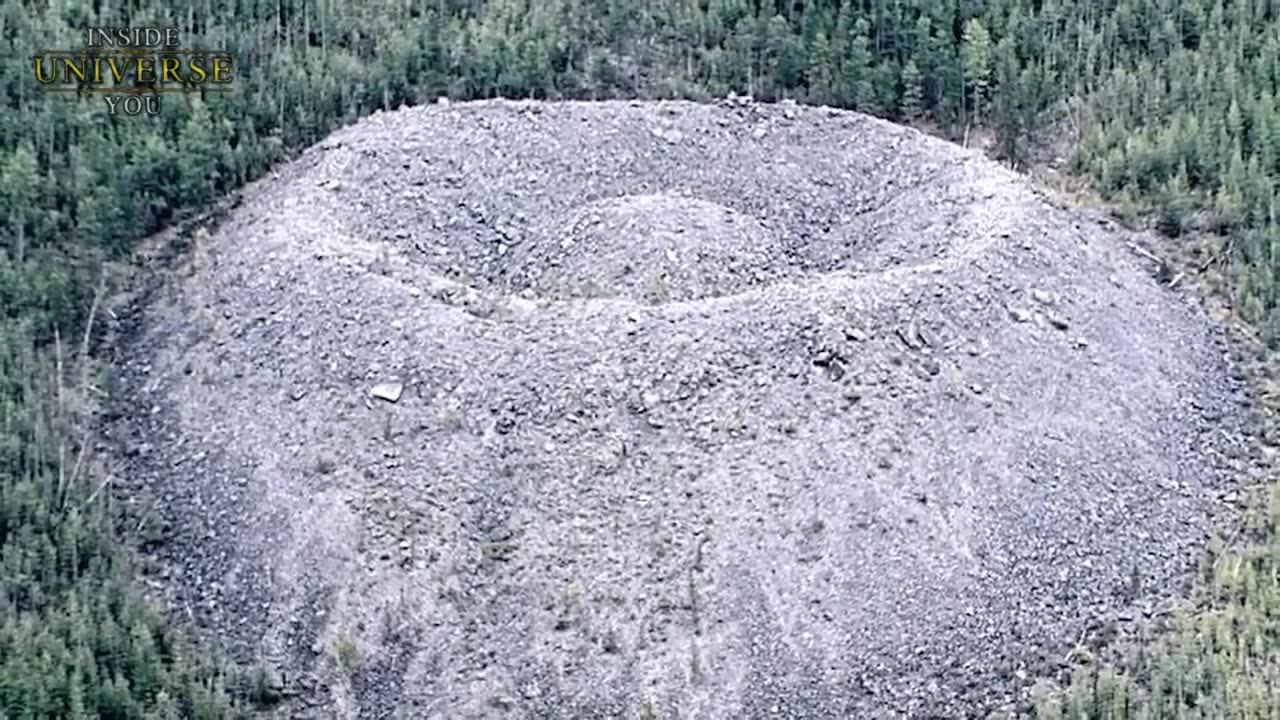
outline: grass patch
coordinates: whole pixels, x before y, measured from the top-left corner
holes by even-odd
[[[342,671],[349,676],[355,675],[362,668],[362,659],[358,648],[353,640],[349,637],[344,635],[337,640],[334,651],[335,658]]]

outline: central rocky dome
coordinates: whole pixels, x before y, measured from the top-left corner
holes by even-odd
[[[540,234],[536,242],[520,242],[507,272],[515,278],[526,278],[538,291],[539,297],[602,297],[619,296],[650,303],[690,300],[735,293],[782,276],[779,260],[786,257],[784,243],[755,220],[728,207],[700,199],[663,194],[626,195],[594,202],[572,212],[568,222]]]
[[[121,462],[148,486],[173,530],[160,551],[176,602],[237,653],[277,665],[308,699],[280,711],[298,717],[826,718],[973,715],[1008,700],[1020,677],[1051,671],[1090,622],[1138,613],[1176,590],[1208,525],[1206,503],[1221,488],[1233,400],[1223,342],[1194,299],[1156,285],[1114,230],[1052,206],[1020,177],[965,149],[858,114],[785,105],[656,103],[493,103],[428,106],[377,115],[344,129],[244,193],[244,203],[209,237],[194,271],[145,305],[125,375],[138,407],[117,432],[147,438],[151,449]]]

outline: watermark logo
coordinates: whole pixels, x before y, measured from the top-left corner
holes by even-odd
[[[89,28],[85,33],[85,46],[77,50],[43,50],[33,57],[35,80],[46,91],[73,93],[82,97],[85,93],[102,94],[110,114],[140,115],[144,113],[154,115],[160,112],[160,99],[164,93],[226,92],[231,90],[235,79],[235,55],[225,51],[185,49],[180,46],[178,29],[174,28],[150,27],[126,28]]]

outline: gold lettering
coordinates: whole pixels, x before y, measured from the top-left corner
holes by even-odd
[[[36,56],[34,59],[34,64],[36,79],[43,84],[48,84],[56,81],[56,73],[47,78],[42,70],[44,57]]]
[[[180,66],[180,59],[171,57],[166,57],[162,59],[162,65],[161,82],[182,82],[178,73]]]
[[[231,68],[231,56],[218,56],[213,58],[213,82],[218,83],[227,83],[232,82],[233,78],[230,74]],[[221,79],[222,72],[224,69],[227,75],[225,79]]]
[[[124,75],[123,70],[117,63],[117,57],[107,57],[106,59],[111,70],[115,81],[117,84],[122,82]]]
[[[136,81],[139,83],[151,83],[155,82],[155,76],[154,57],[150,56],[140,56],[137,56],[136,67],[137,65],[137,74]],[[151,78],[145,78],[143,73],[151,73]]]
[[[64,74],[64,82],[68,83],[72,82],[72,75],[75,75],[79,81],[84,82],[86,78],[84,63],[84,57],[80,58],[63,58]],[[77,59],[79,63],[77,66]]]
[[[192,77],[195,83],[203,83],[207,77],[207,72],[203,65],[203,58],[199,56],[192,56],[189,62]]]

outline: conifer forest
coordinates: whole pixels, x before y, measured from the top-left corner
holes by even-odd
[[[7,718],[243,718],[281,698],[261,670],[222,659],[176,615],[144,599],[133,579],[133,524],[123,524],[111,484],[94,471],[86,401],[110,389],[83,379],[79,369],[103,344],[94,324],[106,263],[126,261],[139,240],[200,211],[342,126],[376,111],[417,104],[495,97],[551,99],[680,98],[709,101],[733,94],[854,109],[972,145],[982,137],[992,156],[1024,172],[1052,165],[1127,222],[1157,229],[1186,262],[1215,269],[1224,300],[1268,349],[1280,348],[1280,6],[1266,0],[229,0],[5,0],[0,3],[0,95],[0,501],[0,716]],[[1037,701],[1036,714],[1048,718],[1280,718],[1280,493],[1271,502],[1248,508],[1248,532],[1210,546],[1194,591],[1198,606],[1125,651],[1073,659],[1073,682]],[[156,117],[112,116],[96,98],[43,92],[32,71],[32,57],[47,48],[81,47],[86,26],[173,26],[194,44],[235,53],[235,91],[168,96]]]

